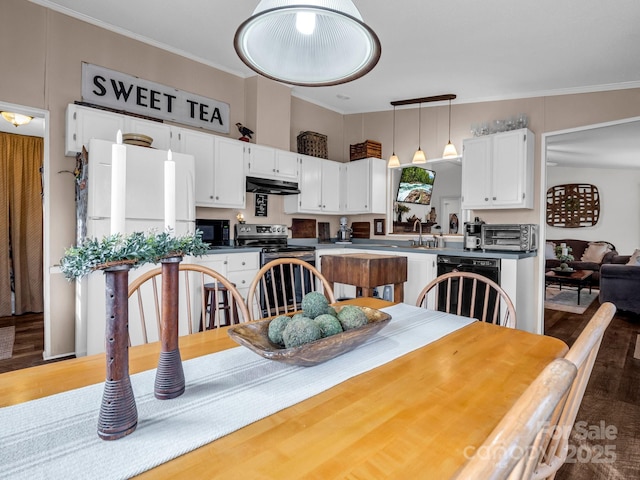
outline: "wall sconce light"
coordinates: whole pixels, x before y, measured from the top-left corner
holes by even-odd
[[[450,139],[451,125],[451,99],[449,99],[449,139],[447,144],[444,149],[442,157],[444,158],[457,157],[458,155],[455,145],[453,145]]]
[[[419,115],[419,145],[417,150],[414,154],[412,162],[414,164],[421,164],[426,163],[426,156],[421,147],[421,104],[420,102],[418,111]]]
[[[392,154],[388,161],[388,163],[387,167],[390,168],[396,168],[400,166],[400,162],[398,157],[395,153],[395,122],[396,108],[394,104],[393,111],[393,137]]]
[[[12,124],[16,127],[24,125],[30,123],[33,117],[17,113],[11,112],[2,111],[0,114],[5,120]]]
[[[261,0],[251,16],[238,27],[234,40],[234,46],[239,57],[248,67],[267,78],[293,85],[308,86],[325,86],[341,84],[360,78],[374,68],[381,55],[381,43],[374,31],[364,23],[361,15],[351,0],[316,0],[307,2],[296,0]]]

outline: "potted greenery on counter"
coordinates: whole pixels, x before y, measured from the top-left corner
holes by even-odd
[[[157,233],[152,231],[147,233],[135,232],[127,235],[115,234],[98,239],[87,239],[80,245],[67,249],[60,262],[61,269],[66,278],[70,280],[84,276],[96,270],[100,270],[119,265],[130,265],[134,268],[147,263],[156,263],[165,258],[187,256],[185,255],[201,256],[208,250],[209,245],[202,241],[202,232],[198,230],[195,234],[188,234],[181,236],[175,236],[168,232]]]

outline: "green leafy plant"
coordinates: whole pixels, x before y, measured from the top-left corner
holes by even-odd
[[[169,232],[156,233],[152,231],[147,233],[137,232],[127,235],[115,234],[106,236],[99,240],[95,238],[87,239],[80,245],[67,249],[60,262],[61,269],[66,278],[70,280],[84,276],[95,270],[103,269],[118,265],[130,265],[134,268],[147,263],[157,263],[164,258],[189,255],[200,256],[207,252],[210,245],[202,241],[202,232],[198,230],[195,234],[187,234],[183,236],[174,236]]]
[[[567,255],[563,255],[562,252],[563,247],[560,245],[558,245],[554,248],[557,259],[564,263],[565,262],[569,262],[574,260],[574,256],[572,254],[571,256],[572,248],[568,246],[564,247],[567,251]]]

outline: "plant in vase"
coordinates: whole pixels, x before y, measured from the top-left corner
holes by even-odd
[[[157,263],[164,258],[189,255],[200,256],[206,253],[210,245],[202,241],[202,232],[198,230],[195,234],[187,234],[183,236],[174,236],[168,231],[158,233],[152,232],[135,232],[127,235],[115,234],[104,237],[100,240],[96,238],[88,238],[80,245],[67,249],[60,262],[61,269],[66,278],[70,280],[84,276],[96,270],[101,270],[120,265],[128,265],[135,268],[147,263]]]
[[[403,213],[406,213],[410,211],[409,207],[405,205],[400,203],[396,203],[395,206],[395,211],[397,214],[397,220],[398,222],[402,222],[402,217]]]
[[[569,268],[566,262],[570,262],[574,260],[574,256],[571,255],[572,249],[571,247],[564,245],[557,245],[554,249],[557,258],[561,263],[560,268],[563,270],[568,270]]]

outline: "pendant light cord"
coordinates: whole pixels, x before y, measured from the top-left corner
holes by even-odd
[[[449,143],[451,142],[450,138],[451,124],[451,99],[449,99],[449,132],[448,139]]]
[[[396,113],[396,107],[394,104],[393,119],[393,136],[392,155],[395,155],[395,131]]]
[[[419,150],[421,150],[421,102],[419,105]]]

